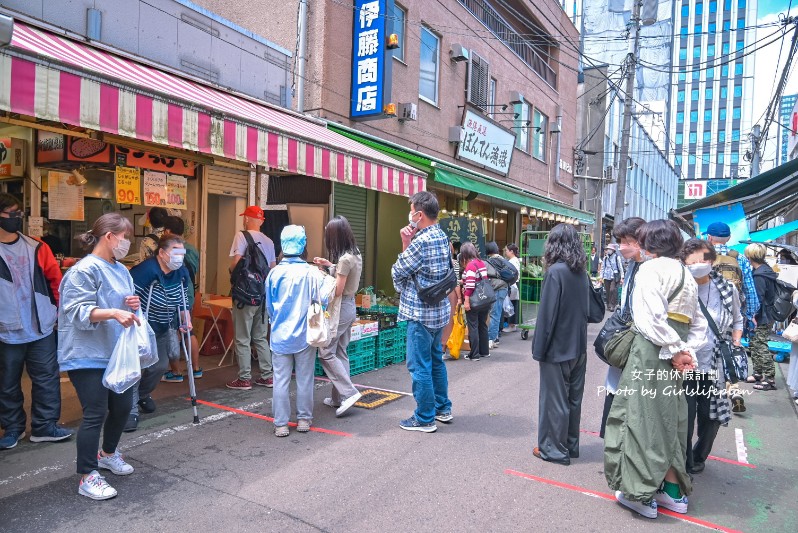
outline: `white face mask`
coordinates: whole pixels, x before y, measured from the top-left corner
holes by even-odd
[[[185,253],[185,249],[173,249],[169,254],[169,259],[167,262],[167,267],[172,271],[177,270],[182,267],[184,263]]]
[[[416,212],[412,212],[408,214],[408,219],[409,225],[413,228],[417,228],[420,221],[415,221],[413,220],[415,216],[421,212],[417,211]]]
[[[131,242],[129,239],[116,237],[118,241],[117,245],[112,248],[113,255],[116,260],[120,260],[127,256],[131,246]]]
[[[699,279],[709,275],[712,270],[712,264],[704,263],[696,263],[691,265],[687,265],[688,269],[695,279]]]

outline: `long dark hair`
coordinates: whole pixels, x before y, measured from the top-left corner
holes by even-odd
[[[582,242],[577,232],[571,224],[559,224],[552,229],[546,242],[544,260],[548,268],[557,262],[562,262],[566,264],[571,271],[577,273],[585,270],[585,266],[587,259]]]
[[[350,224],[346,218],[342,216],[335,216],[327,225],[325,229],[325,244],[330,255],[330,261],[333,263],[338,263],[340,257],[347,253],[354,255],[361,255],[356,243],[355,237]]]

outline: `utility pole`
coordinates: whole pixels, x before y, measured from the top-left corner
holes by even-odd
[[[301,113],[304,112],[305,84],[306,66],[307,60],[306,56],[307,44],[308,8],[308,0],[300,0],[298,17],[299,23],[297,70],[297,81],[296,110]]]
[[[614,223],[619,224],[624,217],[626,180],[628,169],[628,161],[630,144],[634,86],[640,33],[640,11],[642,0],[633,0],[632,11],[630,23],[633,34],[629,52],[626,59],[627,65],[623,120],[621,135],[620,157],[614,213]]]
[[[752,144],[752,153],[750,177],[752,178],[759,175],[761,163],[760,162],[760,153],[761,131],[760,127],[758,124],[753,127],[750,135],[750,139]]]

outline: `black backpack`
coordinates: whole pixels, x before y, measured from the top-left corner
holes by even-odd
[[[793,313],[795,308],[792,303],[792,296],[796,288],[790,284],[780,279],[773,280],[774,286],[774,301],[772,305],[768,306],[767,311],[769,316],[778,322],[782,322],[788,320]]]
[[[518,271],[506,258],[500,257],[491,257],[486,260],[496,269],[496,277],[509,285],[513,285],[518,281],[519,275]]]
[[[247,241],[246,251],[234,268],[231,275],[231,298],[240,310],[245,306],[262,306],[265,302],[266,287],[265,281],[269,271],[269,266],[265,255],[248,231],[242,231]]]

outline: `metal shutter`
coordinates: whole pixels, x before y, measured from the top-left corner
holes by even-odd
[[[219,195],[239,197],[248,199],[250,173],[247,171],[242,171],[226,168],[206,166],[206,175],[207,193]]]
[[[349,185],[334,183],[334,216],[344,216],[349,222],[352,228],[363,262],[360,284],[362,288],[367,268],[366,262],[367,256],[366,252],[367,232],[367,189]]]
[[[489,90],[490,79],[488,62],[473,51],[471,51],[469,60],[468,77],[467,98],[470,103],[484,111],[488,108]]]

